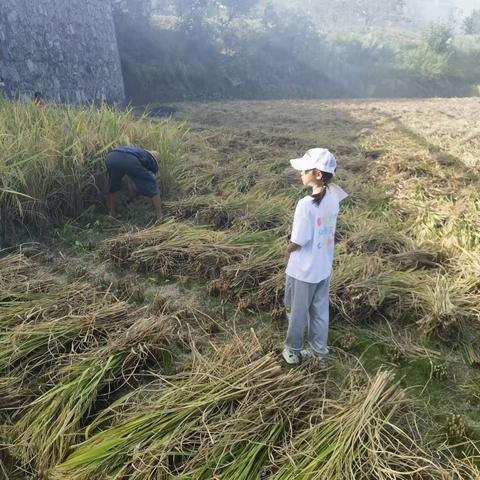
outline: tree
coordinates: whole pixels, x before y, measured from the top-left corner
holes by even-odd
[[[472,35],[476,35],[480,34],[480,9],[476,9],[471,12],[470,16],[466,17],[464,21],[464,30],[466,34]]]
[[[425,39],[428,46],[432,51],[438,54],[444,54],[450,51],[452,47],[453,33],[452,28],[446,24],[438,23],[431,23],[425,35]]]
[[[343,2],[343,7],[346,9],[351,9],[354,14],[365,27],[369,27],[375,24],[383,25],[389,22],[396,23],[403,19],[404,19],[405,0],[348,0]]]

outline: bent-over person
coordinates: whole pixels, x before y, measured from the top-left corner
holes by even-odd
[[[159,222],[163,220],[163,216],[160,197],[160,191],[156,176],[159,168],[158,161],[159,154],[154,151],[150,151],[134,146],[118,146],[109,152],[105,157],[105,162],[107,170],[108,189],[107,200],[107,208],[109,215],[114,216],[118,200],[118,192],[120,191],[122,179],[125,175],[133,181],[139,194],[149,198],[155,211],[156,217]]]

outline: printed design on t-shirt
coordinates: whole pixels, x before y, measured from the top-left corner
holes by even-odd
[[[335,235],[335,229],[337,217],[338,213],[330,211],[323,215],[317,217],[316,221],[317,229],[318,227],[319,240],[317,244],[317,248],[321,249],[324,247],[331,247],[334,245]]]

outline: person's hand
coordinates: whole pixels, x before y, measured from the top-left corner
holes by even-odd
[[[290,254],[295,251],[301,248],[300,245],[291,242],[287,245],[286,250],[286,255],[288,259],[290,255]]]

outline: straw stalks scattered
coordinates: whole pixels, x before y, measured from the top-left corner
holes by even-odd
[[[23,323],[0,335],[0,375],[13,370],[19,372],[25,378],[49,364],[65,353],[75,353],[104,342],[108,331],[120,328],[120,320],[125,318],[128,310],[126,303],[116,303],[106,306],[100,305],[97,310],[84,315],[70,315],[37,323]]]
[[[118,338],[102,348],[95,350],[76,360],[73,356],[70,363],[56,373],[57,385],[32,402],[25,414],[13,427],[11,434],[15,444],[13,451],[24,463],[32,463],[40,471],[44,471],[64,459],[70,447],[80,440],[81,427],[91,413],[97,398],[101,395],[108,395],[109,388],[118,388],[115,383],[125,383],[149,360],[155,359],[170,344],[173,334],[173,323],[167,318],[142,318],[128,329],[121,332]]]
[[[400,428],[395,422],[395,417],[404,402],[401,390],[392,382],[393,376],[392,372],[382,371],[369,380],[368,384],[362,388],[343,387],[343,397],[336,402],[327,402],[327,408],[310,420],[310,427],[294,437],[291,443],[287,445],[283,459],[284,463],[271,478],[275,480],[307,479],[312,480],[328,478],[332,480],[371,479],[444,479],[452,478],[450,470],[439,463],[432,452],[420,449],[416,444],[416,438]]]
[[[148,406],[135,406],[123,421],[95,434],[79,446],[65,462],[54,469],[51,475],[51,479],[98,479],[108,475],[111,479],[129,478],[138,480],[149,478],[167,478],[170,474],[184,478],[254,478],[268,457],[268,452],[287,427],[288,413],[307,392],[302,375],[297,372],[282,373],[277,361],[270,355],[256,357],[259,353],[258,347],[253,348],[254,356],[241,347],[229,345],[217,351],[213,358],[197,358],[192,371],[164,381],[156,397],[152,398]],[[237,352],[237,357],[230,356],[232,350]]]

